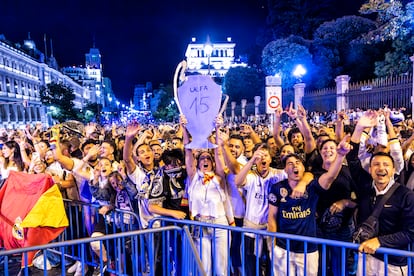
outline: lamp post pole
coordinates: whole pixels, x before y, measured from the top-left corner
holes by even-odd
[[[212,45],[209,41],[205,44],[204,49],[205,55],[207,56],[208,60],[208,75],[210,75],[210,68],[211,62],[210,64],[211,55],[213,50],[213,46]]]
[[[295,67],[293,74],[296,78],[297,82],[294,86],[294,92],[295,90],[294,97],[294,105],[295,109],[297,109],[299,104],[302,105],[303,105],[304,90],[306,86],[305,83],[302,82],[302,78],[306,73],[306,69],[300,64]]]
[[[208,74],[210,77],[210,56],[212,55],[209,55],[208,58]]]

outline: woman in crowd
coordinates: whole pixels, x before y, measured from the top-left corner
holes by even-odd
[[[225,189],[225,175],[220,173],[222,167],[221,160],[218,160],[218,152],[213,156],[209,151],[203,150],[198,153],[195,158],[191,149],[186,149],[186,154],[185,159],[187,172],[190,181],[188,189],[189,205],[191,216],[197,221],[224,225],[228,225],[234,223],[232,219],[231,208],[228,208],[228,198]],[[195,233],[194,237],[196,240],[202,260],[203,265],[207,275],[227,275],[228,262],[229,240],[227,231],[222,229],[217,229],[213,232],[207,228],[203,228],[201,233]],[[188,133],[184,129],[184,144],[189,143]],[[184,123],[186,119],[182,118],[180,122]],[[214,260],[214,269],[212,266],[212,260]]]
[[[20,150],[20,147],[18,143],[12,140],[11,140],[4,143],[2,149],[3,156],[1,157],[0,158],[0,166],[1,178],[2,180],[6,179],[9,175],[10,171],[23,171],[26,169],[25,168]]]
[[[320,195],[317,206],[317,223],[318,229],[317,233],[319,237],[327,239],[351,242],[354,229],[353,216],[354,210],[356,206],[355,199],[355,184],[352,178],[348,167],[343,165],[337,177],[326,192]],[[312,173],[317,177],[328,171],[331,166],[337,157],[337,144],[335,140],[328,139],[321,144],[320,155],[323,161],[322,167],[312,166]],[[328,260],[328,269],[334,275],[342,275],[341,261],[342,256],[340,247],[329,247],[327,256]],[[353,268],[353,263],[350,261],[345,270],[347,272]],[[352,258],[348,258],[348,251],[345,260],[352,260]]]

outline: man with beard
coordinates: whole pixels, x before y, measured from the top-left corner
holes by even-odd
[[[163,164],[161,156],[163,152],[163,150],[161,144],[158,140],[151,140],[149,143],[150,147],[154,154],[154,161],[156,165],[156,166],[161,167],[163,166]]]
[[[90,194],[88,181],[93,177],[93,171],[98,162],[98,158],[99,146],[96,140],[89,139],[84,142],[81,147],[83,158],[79,160],[79,159],[63,154],[59,138],[57,134],[56,148],[52,150],[55,160],[59,162],[63,168],[69,171],[72,171],[78,186],[80,200],[84,202],[89,203],[92,197],[91,192]],[[73,232],[80,233],[79,238],[90,236],[92,233],[92,218],[91,209],[86,204],[83,208],[83,216],[71,216],[75,218],[78,217],[83,217],[84,223],[87,233],[84,233],[83,228]],[[76,272],[74,275],[82,275],[82,268],[81,263],[78,261],[66,271],[70,273]],[[89,266],[88,273],[92,273],[93,268]],[[76,226],[80,228],[82,224],[75,222]],[[86,254],[90,254],[90,250],[86,250]],[[58,132],[60,128],[56,128],[56,132]],[[84,269],[85,272],[88,269]]]
[[[282,170],[275,169],[270,167],[271,159],[269,151],[266,144],[259,144],[254,147],[254,152],[252,157],[236,176],[235,182],[238,187],[242,187],[246,195],[246,208],[243,227],[260,230],[264,230],[267,228],[268,212],[269,207],[268,202],[268,193],[271,186],[272,185],[287,178],[286,173]],[[259,260],[259,275],[270,275],[270,267],[268,247],[263,245],[263,239],[259,238],[255,240],[255,235],[247,233],[245,237],[245,261],[246,275],[256,275],[256,255]],[[307,183],[313,178],[311,174],[306,173],[304,178],[302,179],[303,183]],[[259,243],[259,252],[255,251],[256,247],[254,242]],[[295,190],[294,196],[302,195],[300,192]],[[256,168],[252,169],[253,165]]]
[[[243,189],[236,186],[235,179],[236,174],[240,172],[240,170],[247,162],[247,158],[243,155],[244,151],[244,146],[242,137],[237,135],[232,135],[229,139],[227,133],[220,132],[218,143],[221,148],[222,146],[222,151],[225,163],[230,172],[227,175],[227,179],[228,194],[231,201],[236,226],[241,227],[243,226],[243,220],[245,212],[245,200],[243,196]],[[240,244],[241,246],[241,232],[232,232],[232,236],[230,250],[231,261],[232,263],[233,275],[239,275],[241,267]]]
[[[266,140],[267,147],[269,148],[269,152],[272,160],[271,165],[271,167],[275,168],[279,165],[278,160],[279,159],[278,152],[278,147],[276,143],[275,139],[273,136],[269,136]]]
[[[295,150],[295,153],[299,154],[305,160],[305,145],[304,138],[299,127],[292,127],[288,132],[287,136],[289,144],[293,146]],[[274,131],[273,131],[275,142],[280,149],[285,143],[281,136],[281,117],[284,112],[281,108],[275,109],[275,114]],[[306,121],[300,120],[304,117],[299,117],[297,111],[293,108],[293,104],[291,103],[289,108],[286,112],[290,118],[294,120],[297,125],[299,126],[304,123],[306,123]],[[306,116],[305,119],[306,120]]]

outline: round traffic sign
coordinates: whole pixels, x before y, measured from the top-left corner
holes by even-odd
[[[278,96],[277,96],[274,95],[269,97],[267,102],[269,107],[274,109],[279,107],[280,105],[280,100]]]

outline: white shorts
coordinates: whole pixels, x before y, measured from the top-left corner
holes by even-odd
[[[385,275],[384,266],[384,262],[372,256],[373,255],[366,254],[366,263],[365,268],[366,272],[364,275],[363,266],[363,257],[362,253],[358,253],[358,268],[357,275],[376,276],[380,276]],[[388,272],[388,276],[404,276],[408,275],[408,266],[397,266],[389,264],[388,264],[387,268]]]
[[[273,249],[273,275],[282,276],[287,275],[287,251],[281,247],[275,246]],[[289,252],[289,275],[295,275],[299,276],[304,275],[305,254],[301,253]],[[306,255],[306,275],[311,276],[318,274],[318,263],[319,255],[318,250],[314,252],[308,253]]]

